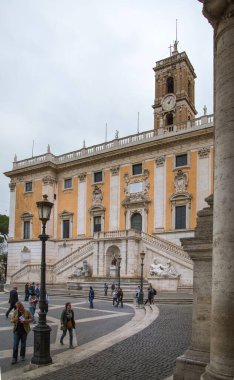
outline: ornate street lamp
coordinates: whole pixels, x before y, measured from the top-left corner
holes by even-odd
[[[39,307],[40,311],[38,324],[33,328],[34,334],[34,352],[31,361],[33,364],[43,365],[52,363],[52,359],[50,355],[50,335],[51,329],[46,323],[46,263],[46,242],[49,237],[45,232],[47,222],[50,218],[51,210],[54,204],[47,200],[48,196],[43,194],[43,200],[36,203],[38,210],[39,219],[41,220],[42,224],[42,234],[38,236],[42,242],[41,265],[41,281]]]
[[[141,264],[141,279],[139,295],[138,299],[138,303],[139,305],[143,305],[144,298],[143,285],[143,269],[144,263],[143,263],[145,255],[145,253],[142,249],[142,252],[140,252]]]
[[[119,257],[118,255],[117,259],[118,269],[118,288],[120,288],[120,274],[121,260],[122,260],[120,255]]]

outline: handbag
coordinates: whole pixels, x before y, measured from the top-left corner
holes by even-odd
[[[72,322],[72,321],[70,318],[67,323],[67,326],[65,326],[69,329],[71,329],[73,327]]]

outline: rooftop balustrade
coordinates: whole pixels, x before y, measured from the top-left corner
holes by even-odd
[[[13,170],[20,169],[25,167],[37,165],[48,162],[51,162],[57,165],[77,160],[112,151],[140,144],[163,139],[172,136],[212,127],[214,126],[214,122],[213,115],[204,115],[202,117],[175,125],[170,125],[163,128],[155,129],[146,131],[132,135],[126,136],[122,138],[116,138],[110,141],[88,147],[84,147],[79,150],[56,156],[51,153],[48,153],[23,160],[13,162]]]

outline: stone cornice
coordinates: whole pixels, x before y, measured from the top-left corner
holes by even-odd
[[[212,26],[216,29],[220,21],[234,16],[234,1],[232,0],[221,0],[217,1],[209,0],[203,0],[203,14],[208,20]]]

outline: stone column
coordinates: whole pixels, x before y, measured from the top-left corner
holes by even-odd
[[[215,158],[214,193],[214,211],[212,289],[211,330],[210,361],[201,379],[212,380],[220,379],[225,380],[230,380],[234,378],[234,0],[204,0],[203,12],[214,28],[214,62],[215,76],[214,80],[215,110]]]
[[[184,249],[190,256],[194,263],[193,280],[193,305],[192,328],[192,341],[188,350],[181,356],[177,358],[173,380],[198,380],[204,371],[206,366],[209,362],[210,356],[210,334],[211,302],[211,284],[212,262],[212,244],[213,222],[213,196],[209,196],[206,200],[209,206],[198,212],[197,225],[194,238],[185,238],[181,239],[182,245]]]

